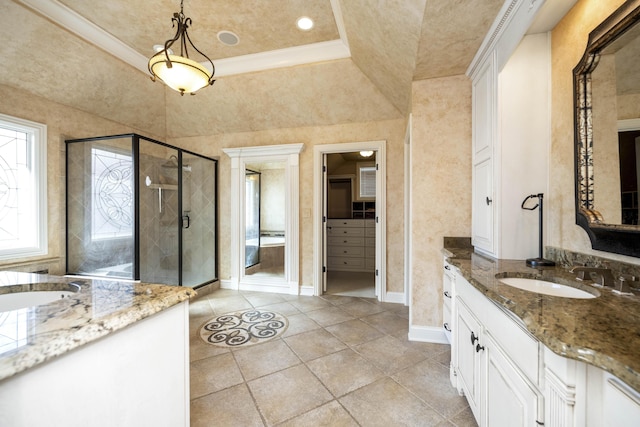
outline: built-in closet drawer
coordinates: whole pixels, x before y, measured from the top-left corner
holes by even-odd
[[[363,246],[328,246],[328,256],[335,256],[356,257],[363,257],[365,251]]]
[[[375,258],[376,249],[375,246],[371,247],[372,246],[368,246],[364,248],[365,250],[365,257],[368,258]]]
[[[344,246],[365,246],[365,238],[361,237],[339,236],[332,236],[330,235],[327,240],[329,246],[333,245]],[[375,247],[375,241],[374,244]]]
[[[338,236],[346,236],[363,237],[365,234],[365,228],[343,228],[333,227],[327,230],[329,236],[337,237]]]
[[[345,227],[364,228],[367,221],[363,219],[327,219],[327,226],[332,228],[339,227]]]
[[[373,271],[375,267],[375,221],[362,219],[329,219],[327,222],[327,244],[328,266],[329,270],[362,271]]]
[[[375,270],[376,265],[375,264],[375,258],[366,258],[365,261],[365,268],[368,272],[369,271]]]
[[[364,258],[360,257],[361,258],[335,257],[328,257],[328,264],[329,268],[336,267],[357,270],[361,270],[365,268],[364,262]]]

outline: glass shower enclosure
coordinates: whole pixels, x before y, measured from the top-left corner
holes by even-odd
[[[66,270],[68,274],[120,279],[139,280],[143,282],[197,287],[217,280],[217,160],[194,153],[135,134],[66,140]]]

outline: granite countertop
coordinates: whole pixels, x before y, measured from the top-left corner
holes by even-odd
[[[0,312],[0,381],[61,355],[85,344],[98,339],[197,295],[193,289],[173,286],[104,280],[76,279],[45,275],[11,272],[0,272],[0,294],[29,291],[64,290],[75,291],[70,297],[47,304],[17,310]]]
[[[640,292],[627,296],[614,294],[610,288],[596,288],[588,282],[575,281],[576,275],[561,267],[528,268],[523,260],[497,260],[486,258],[466,248],[448,247],[443,251],[449,262],[460,270],[461,275],[483,294],[498,305],[507,309],[521,319],[529,331],[542,343],[559,355],[585,362],[603,369],[618,377],[636,390],[640,392]],[[501,283],[496,277],[528,277],[551,281],[582,289],[600,296],[592,299],[573,299],[543,295],[515,288]]]

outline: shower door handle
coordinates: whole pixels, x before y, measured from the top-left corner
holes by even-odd
[[[187,214],[182,217],[182,224],[183,228],[187,229],[190,228],[190,216]],[[185,224],[185,219],[186,221],[186,227]]]

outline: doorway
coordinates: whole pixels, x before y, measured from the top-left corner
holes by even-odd
[[[285,207],[285,162],[263,162],[247,163],[245,185],[245,277],[259,278],[284,278],[286,237],[285,226],[286,222]]]
[[[386,174],[385,159],[385,140],[341,144],[319,145],[314,147],[314,295],[331,294],[376,298],[383,302],[386,297],[386,239],[385,202],[386,198],[385,179]]]
[[[231,158],[231,201],[230,205],[231,223],[230,279],[221,282],[221,287],[244,290],[295,294],[299,294],[299,156],[304,144],[287,144],[282,145],[230,148],[222,149]],[[260,251],[260,262],[247,269],[247,251],[251,243]],[[248,177],[252,175],[251,171],[260,172],[260,185],[249,184]],[[259,202],[254,200],[256,187],[260,187]],[[258,230],[255,244],[251,233],[257,228]],[[266,266],[267,261],[273,261],[273,266]],[[250,214],[259,208],[259,215]]]
[[[325,155],[326,178],[326,234],[325,249],[327,254],[326,263],[327,274],[323,289],[325,294],[371,298],[375,298],[375,213],[376,197],[375,174],[376,152],[372,150],[354,152],[332,153]]]

